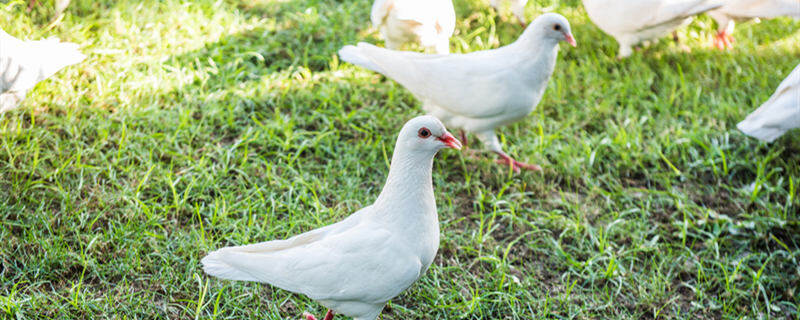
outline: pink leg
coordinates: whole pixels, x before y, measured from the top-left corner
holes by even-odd
[[[725,36],[725,43],[727,48],[733,48],[733,43],[736,41],[731,33],[726,33]]]
[[[719,50],[723,50],[733,48],[734,37],[731,34],[724,30],[717,33],[714,39],[714,44]]]
[[[304,320],[317,320],[317,318],[313,315],[307,312],[304,312],[302,316],[306,319]],[[334,314],[332,310],[328,310],[323,320],[332,320],[334,316]]]
[[[462,146],[466,148],[468,144],[468,139],[467,141],[466,133],[462,130],[460,130],[460,136],[462,144]]]
[[[497,163],[512,167],[515,172],[520,172],[520,168],[528,170],[539,171],[543,170],[539,165],[523,163],[524,162],[519,162],[515,160],[506,154],[501,152],[496,152],[502,159],[495,160]]]

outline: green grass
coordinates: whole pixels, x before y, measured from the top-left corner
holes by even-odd
[[[358,41],[381,42],[368,23],[370,1],[129,1],[73,0],[62,22],[48,29],[54,6],[48,1],[26,14],[26,1],[0,2],[0,26],[16,37],[36,39],[53,36],[81,44],[89,58],[35,87],[19,109],[0,116],[0,319],[92,319],[97,318],[296,319],[304,309],[319,314],[325,310],[309,299],[260,284],[218,280],[204,276],[198,260],[215,248],[283,238],[337,221],[374,200],[384,180],[397,128],[420,112],[419,103],[399,85],[369,71],[338,61],[336,49]],[[440,252],[428,274],[384,309],[382,319],[800,319],[800,131],[791,132],[772,144],[763,144],[738,132],[734,125],[767,99],[800,58],[800,22],[785,18],[738,24],[736,50],[720,53],[710,46],[714,23],[706,16],[679,32],[690,53],[666,38],[623,61],[616,61],[616,43],[589,22],[578,1],[530,1],[526,13],[532,18],[547,10],[563,13],[571,21],[579,48],[563,46],[549,89],[533,115],[500,131],[506,150],[524,161],[543,164],[545,172],[513,174],[487,157],[445,150],[435,159],[434,180],[442,231]],[[497,17],[483,0],[457,0],[458,30],[451,42],[454,52],[465,52],[496,47],[514,40],[522,31],[506,9]]]

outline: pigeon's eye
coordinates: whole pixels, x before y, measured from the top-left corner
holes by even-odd
[[[423,127],[418,132],[418,136],[424,139],[427,139],[431,134],[429,130],[427,128]]]
[[[557,24],[556,25],[555,24],[553,28],[555,31],[559,31],[561,30],[561,26]]]

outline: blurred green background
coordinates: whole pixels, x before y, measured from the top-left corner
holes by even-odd
[[[323,308],[309,299],[260,284],[227,281],[205,277],[198,261],[211,249],[286,237],[334,222],[373,201],[384,181],[398,127],[421,112],[418,101],[399,85],[372,72],[338,61],[336,50],[361,40],[383,44],[369,24],[370,1],[177,1],[72,1],[61,21],[53,24],[54,4],[44,0],[27,13],[27,1],[0,1],[0,28],[23,40],[55,37],[80,44],[87,60],[60,72],[31,91],[19,109],[0,116],[0,318],[17,319],[248,319],[298,319],[302,310],[323,314]],[[800,22],[785,18],[738,24],[736,48],[722,53],[711,46],[716,25],[705,15],[678,33],[689,52],[666,37],[623,61],[615,59],[617,44],[590,22],[578,0],[568,1],[530,1],[527,18],[555,10],[570,19],[579,47],[562,46],[555,72],[539,108],[524,120],[499,131],[507,152],[521,161],[543,164],[544,172],[515,174],[491,161],[494,155],[445,150],[435,159],[434,180],[442,233],[439,255],[427,275],[386,307],[382,319],[800,319],[800,131],[794,130],[772,144],[763,144],[738,132],[734,125],[764,101],[800,61]],[[450,46],[455,53],[483,50],[510,43],[523,31],[507,8],[495,14],[485,0],[456,0],[458,25]]]

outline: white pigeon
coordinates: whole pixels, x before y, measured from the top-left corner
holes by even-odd
[[[781,16],[789,16],[800,20],[800,0],[723,0],[723,6],[717,9],[707,12],[718,23],[717,34],[714,40],[714,44],[718,49],[732,48],[733,44],[733,38],[732,34],[735,26],[735,20],[745,20],[757,18],[773,18]]]
[[[642,42],[658,38],[669,34],[678,28],[689,24],[694,16],[713,9],[720,7],[721,3],[715,3],[708,0],[583,0],[584,7],[591,20],[602,30],[616,39],[620,46],[618,55],[621,59],[631,55],[633,46]]]
[[[790,130],[796,128],[800,128],[800,65],[798,65],[786,79],[782,81],[775,93],[770,98],[755,111],[746,117],[746,119],[737,124],[737,128],[746,134],[765,142],[771,142]]]
[[[421,116],[408,121],[401,130],[397,139],[388,177],[381,193],[372,205],[365,207],[339,222],[283,240],[270,241],[251,245],[223,248],[210,253],[201,262],[206,273],[223,279],[264,282],[285,290],[305,295],[330,309],[325,319],[333,318],[332,310],[359,320],[375,320],[386,303],[409,287],[423,275],[433,261],[439,245],[439,225],[432,183],[432,168],[434,155],[442,148],[461,149],[461,143],[448,132],[439,120],[431,116]],[[305,314],[307,319],[317,319],[309,314]]]
[[[0,113],[16,108],[26,95],[27,91],[34,87],[37,83],[49,77],[64,67],[81,62],[86,56],[79,51],[77,44],[61,42],[55,38],[35,41],[23,41],[13,37],[0,28]]]
[[[366,43],[345,46],[338,53],[343,60],[380,73],[400,83],[422,101],[424,110],[442,120],[448,127],[461,129],[475,134],[489,149],[504,159],[500,162],[509,165],[517,172],[520,168],[540,170],[539,166],[516,161],[504,152],[495,133],[495,128],[521,120],[532,111],[540,101],[555,66],[559,41],[565,41],[575,46],[569,23],[563,16],[553,13],[549,13],[540,16],[530,24],[515,43],[496,49],[462,54],[440,55],[395,51],[376,47]]]
[[[525,7],[528,1],[529,0],[505,0],[506,2],[510,2],[511,9],[513,13],[520,23],[520,24],[525,25],[526,21],[524,13]],[[500,7],[499,0],[490,0],[490,5],[494,8],[499,12],[500,10],[499,5]]]
[[[434,49],[437,53],[444,54],[449,53],[449,40],[455,30],[456,18],[455,11],[451,0],[375,0],[372,7],[371,20],[374,27],[380,31],[388,48],[398,50],[406,43],[413,42],[418,42],[422,47]]]

